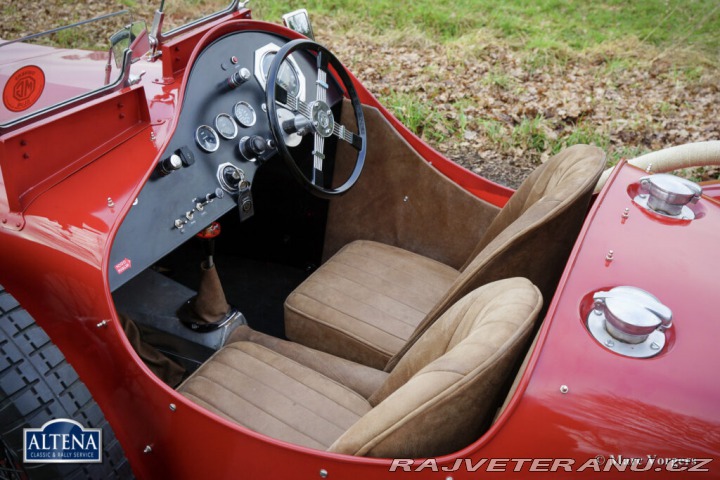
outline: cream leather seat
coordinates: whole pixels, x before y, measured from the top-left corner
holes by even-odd
[[[542,304],[540,291],[525,278],[511,278],[488,284],[470,293],[453,306],[411,347],[392,372],[388,373],[241,327],[228,344],[203,365],[178,388],[183,395],[219,415],[250,429],[284,441],[313,448],[354,455],[396,458],[438,456],[458,450],[479,437],[502,400],[500,387],[506,383],[525,348]]]
[[[498,279],[519,276],[528,278],[539,287],[545,298],[551,298],[585,216],[593,188],[605,166],[605,154],[596,147],[576,145],[561,152],[536,169],[523,183],[492,222],[464,266],[459,270],[406,250],[376,242],[359,240],[347,245],[327,261],[292,293],[285,302],[285,327],[287,337],[295,342],[370,366],[390,370],[408,349],[436,319],[461,297],[479,286]]]

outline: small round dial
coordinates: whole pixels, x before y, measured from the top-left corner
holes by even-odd
[[[238,133],[238,129],[237,125],[233,119],[230,115],[225,113],[221,113],[216,117],[215,122],[215,126],[218,132],[223,138],[228,139],[234,139]]]
[[[235,105],[234,109],[234,113],[235,117],[240,125],[244,127],[248,127],[253,126],[256,122],[256,115],[255,111],[252,106],[248,103],[244,101],[240,101]]]
[[[213,152],[217,150],[219,146],[219,138],[217,132],[211,127],[207,125],[202,125],[197,128],[195,135],[195,138],[197,143],[200,148],[207,152]]]

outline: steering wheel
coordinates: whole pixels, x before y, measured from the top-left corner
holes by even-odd
[[[266,83],[266,104],[270,127],[279,152],[297,180],[316,195],[325,198],[330,198],[347,192],[358,180],[363,167],[367,148],[367,134],[361,104],[353,84],[345,69],[339,61],[329,50],[313,41],[305,39],[298,39],[285,44],[275,55],[268,72]],[[306,91],[306,98],[316,98],[307,103],[278,84],[278,76],[285,59],[295,51],[310,51],[316,58],[317,72],[316,91],[314,96],[311,91]],[[334,188],[326,186],[324,170],[329,163],[334,163],[335,158],[325,153],[325,140],[333,135],[351,145],[358,152],[352,172],[343,184]],[[327,102],[329,67],[334,70],[351,102],[356,123],[357,133],[353,132],[335,120],[331,109]],[[293,155],[289,148],[298,145],[289,139],[301,135],[314,134],[312,175],[308,177],[300,168],[298,154]],[[278,112],[284,113],[279,117]]]

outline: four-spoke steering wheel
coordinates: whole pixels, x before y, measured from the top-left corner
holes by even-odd
[[[363,167],[367,148],[367,134],[361,104],[351,79],[340,62],[329,50],[313,41],[305,39],[298,39],[285,44],[275,55],[268,72],[266,83],[266,104],[270,127],[279,152],[296,178],[313,193],[325,199],[345,193],[357,182]],[[278,76],[282,65],[286,58],[296,51],[309,51],[316,57],[317,73],[315,100],[307,102],[300,99],[300,95],[294,95],[278,84]],[[352,172],[343,184],[335,188],[327,186],[323,167],[336,160],[326,153],[325,142],[332,135],[352,145],[358,154]],[[329,67],[334,70],[351,102],[357,129],[356,134],[335,120],[330,106],[327,102]],[[289,149],[288,140],[292,134],[305,135],[310,133],[314,136],[312,173],[309,177],[300,169],[299,159]],[[278,117],[278,107],[291,111],[293,115]],[[307,91],[306,98],[312,98],[311,92]]]

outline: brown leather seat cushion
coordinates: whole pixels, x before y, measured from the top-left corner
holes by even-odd
[[[301,339],[301,344],[377,368],[383,368],[387,362],[406,342],[420,322],[450,287],[459,274],[457,270],[431,259],[402,249],[371,241],[356,241],[345,247],[324,264],[289,296],[285,305],[286,336],[292,340]]]
[[[178,388],[179,392],[196,403],[234,422],[272,437],[312,448],[326,449],[343,433],[363,415],[371,409],[369,402],[358,393],[301,364],[263,346],[249,342],[236,342],[222,348]]]

